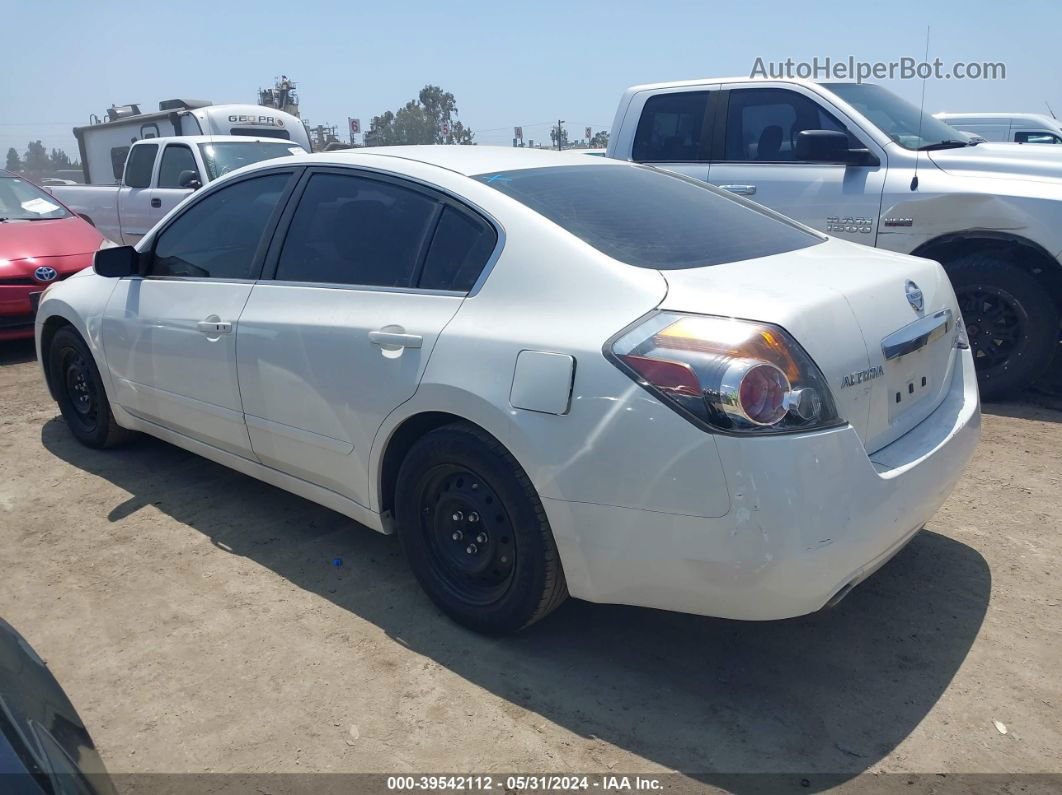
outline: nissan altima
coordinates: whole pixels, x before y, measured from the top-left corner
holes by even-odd
[[[109,447],[144,432],[334,509],[377,531],[397,534],[413,571],[430,598],[455,621],[484,632],[514,631],[542,618],[571,596],[739,619],[779,619],[833,605],[904,546],[946,499],[976,445],[981,417],[973,363],[952,287],[938,263],[835,240],[699,181],[649,167],[570,154],[504,148],[435,146],[333,152],[258,163],[210,184],[171,212],[136,246],[100,250],[93,267],[46,290],[36,318],[36,341],[47,384],[73,436],[90,447]]]

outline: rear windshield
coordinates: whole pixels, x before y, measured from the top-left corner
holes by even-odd
[[[777,254],[811,246],[825,239],[748,203],[744,203],[707,184],[648,167],[628,165],[590,166],[539,168],[477,175],[477,179],[516,199],[610,257],[634,266],[667,270],[693,268]]]
[[[301,154],[305,151],[297,145],[281,143],[251,142],[224,142],[220,143],[199,144],[208,176],[211,181],[243,166],[269,159],[282,157],[297,153]]]

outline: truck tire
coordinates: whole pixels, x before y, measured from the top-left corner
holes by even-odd
[[[1047,370],[1058,346],[1060,317],[1058,308],[1040,281],[1024,270],[992,254],[969,254],[945,264],[957,297],[973,352],[981,396],[985,400],[996,400],[1016,393],[1028,387]]]
[[[49,376],[62,415],[73,435],[83,444],[92,448],[106,448],[118,445],[132,437],[135,433],[119,426],[114,418],[100,375],[91,352],[78,333],[70,326],[57,330],[46,353]]]
[[[456,422],[429,432],[412,446],[399,469],[395,495],[397,533],[413,573],[434,603],[454,621],[480,633],[498,634],[519,630],[545,617],[567,598],[567,589],[556,545],[543,507],[525,472],[502,444],[474,425]]]

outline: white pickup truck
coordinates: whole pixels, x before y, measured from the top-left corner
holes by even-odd
[[[183,136],[168,138],[148,138],[133,143],[127,156],[121,182],[117,185],[49,185],[48,190],[84,219],[93,224],[108,239],[119,244],[133,245],[167,213],[199,187],[237,168],[260,161],[306,151],[298,144],[266,137],[230,136]]]
[[[1059,346],[1062,289],[1062,148],[971,142],[968,137],[877,85],[729,78],[635,86],[624,92],[613,125],[608,150],[609,157],[657,165],[710,183],[764,205],[836,237],[938,260],[951,276],[974,352],[982,395],[992,399],[1027,386],[1045,372]]]

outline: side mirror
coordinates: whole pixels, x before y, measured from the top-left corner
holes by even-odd
[[[830,130],[804,130],[797,134],[794,156],[796,161],[827,163],[837,163],[873,166],[880,165],[878,160],[868,149],[850,149],[847,134]]]
[[[94,257],[94,269],[97,274],[104,277],[119,278],[139,274],[139,256],[136,250],[131,246],[117,246],[98,250]]]
[[[178,185],[182,188],[188,188],[192,190],[196,190],[203,186],[196,172],[192,170],[184,170],[179,173],[178,180]]]

